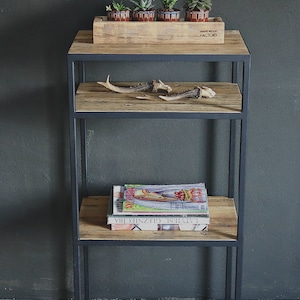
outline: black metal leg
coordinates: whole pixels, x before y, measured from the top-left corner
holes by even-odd
[[[85,300],[86,300],[90,299],[90,295],[89,292],[90,288],[89,281],[89,251],[88,246],[84,246],[83,248],[84,256],[84,275],[85,293]]]
[[[236,120],[230,120],[230,140],[229,161],[229,193],[228,191],[229,197],[234,197],[234,185],[235,173],[235,169],[236,139]],[[237,83],[238,77],[238,62],[234,61],[236,62],[232,62],[232,81],[233,83]]]
[[[233,250],[232,252],[232,247],[227,247],[226,267],[226,280],[225,295],[225,299],[227,300],[231,300],[231,295],[232,277],[232,256]]]
[[[232,81],[233,83],[237,83],[238,75],[238,61],[237,63],[236,61],[232,63]]]
[[[86,119],[80,119],[80,126],[81,146],[81,163],[82,189],[82,193],[84,197],[87,197],[88,195],[87,182],[87,160],[86,141]]]
[[[242,87],[243,101],[243,112],[245,115],[241,122],[241,131],[240,135],[241,139],[240,144],[240,163],[239,186],[239,196],[238,219],[238,244],[236,256],[236,272],[235,293],[235,297],[237,300],[241,299],[242,289],[242,281],[243,259],[243,242],[244,238],[243,235],[244,225],[243,221],[244,217],[245,195],[245,185],[246,181],[245,177],[246,163],[246,153],[247,131],[247,115],[249,91],[249,85],[250,63],[250,56],[248,62],[245,61],[243,65],[243,83]]]
[[[73,240],[73,255],[74,277],[74,293],[75,299],[80,299],[81,292],[80,263],[80,247],[78,243],[78,221],[79,217],[78,190],[77,152],[76,139],[76,120],[73,115],[74,111],[75,91],[75,77],[74,70],[75,66],[74,62],[70,61],[68,63],[68,73],[69,95],[69,105],[70,109],[69,113],[70,149],[71,175],[71,184],[72,206],[72,212],[73,226],[72,230]]]
[[[243,251],[243,247],[242,245],[237,248],[236,259],[236,271],[235,290],[235,300],[240,300],[242,295],[241,296],[242,286],[242,269]]]
[[[73,261],[74,269],[74,296],[75,300],[80,300],[81,298],[81,265],[80,246],[76,245],[74,247],[74,257]]]
[[[234,197],[235,185],[235,164],[236,144],[236,120],[230,120],[230,140],[229,159],[229,175],[228,192],[228,196],[232,198]]]

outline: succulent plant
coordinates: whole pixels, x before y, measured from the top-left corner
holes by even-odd
[[[156,0],[130,0],[134,5],[134,10],[137,11],[148,11],[153,9],[154,7],[154,1]]]
[[[164,10],[172,11],[174,7],[174,6],[177,2],[179,0],[160,0],[163,6]]]
[[[130,10],[130,8],[124,5],[122,1],[118,2],[117,2],[114,0],[113,0],[111,5],[106,6],[106,11],[113,11],[111,10],[119,11],[123,11]]]
[[[212,6],[212,4],[211,0],[185,0],[184,4],[184,8],[186,9],[193,10],[210,10]]]

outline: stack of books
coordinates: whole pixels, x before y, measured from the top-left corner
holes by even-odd
[[[107,216],[107,224],[111,225],[111,230],[174,230],[197,231],[207,231],[210,221],[209,212],[207,191],[204,183],[199,183],[195,184],[163,185],[148,185],[126,184],[123,186],[117,185],[113,186]]]

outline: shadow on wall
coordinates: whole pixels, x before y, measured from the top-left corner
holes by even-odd
[[[47,2],[28,1],[24,2],[11,1],[1,5],[0,32],[1,45],[0,50],[1,67],[0,72],[1,81],[0,116],[1,140],[0,163],[0,222],[1,226],[0,273],[0,298],[70,298],[73,292],[72,279],[72,260],[69,179],[68,116],[67,71],[66,54],[80,23],[89,20],[88,9],[82,11],[79,3],[55,1]]]

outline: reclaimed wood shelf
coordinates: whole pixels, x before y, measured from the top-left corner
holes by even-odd
[[[129,43],[120,45],[107,43],[97,44],[93,43],[93,30],[80,30],[77,34],[69,50],[68,55],[87,55],[89,54],[114,56],[121,55],[176,55],[180,56],[191,55],[221,55],[223,58],[223,62],[226,58],[226,55],[249,55],[249,52],[238,30],[226,30],[224,36],[224,44],[213,45],[207,44],[194,44],[190,45],[182,44],[177,44],[169,46],[165,44],[137,44]]]
[[[172,93],[176,93],[193,88],[196,86],[207,86],[211,88],[216,92],[216,96],[212,98],[189,99],[187,98],[179,100],[165,101],[157,96],[164,93],[146,93],[120,94],[110,91],[104,87],[94,82],[89,82],[80,84],[76,94],[75,112],[147,112],[192,113],[241,113],[242,109],[242,96],[237,84],[222,82],[224,83],[208,82],[203,83],[195,82],[187,82],[183,83],[175,82],[166,84],[170,85],[173,89]],[[117,85],[126,86],[132,86],[139,83],[116,83]],[[150,98],[146,99],[140,100],[135,97],[146,95]]]
[[[83,199],[80,212],[79,229],[79,234],[80,240],[105,241],[184,241],[236,241],[237,237],[237,217],[234,199],[221,196],[209,196],[210,223],[208,231],[204,232],[182,231],[112,231],[106,223],[108,203],[109,197],[103,196],[95,197],[88,197]]]

